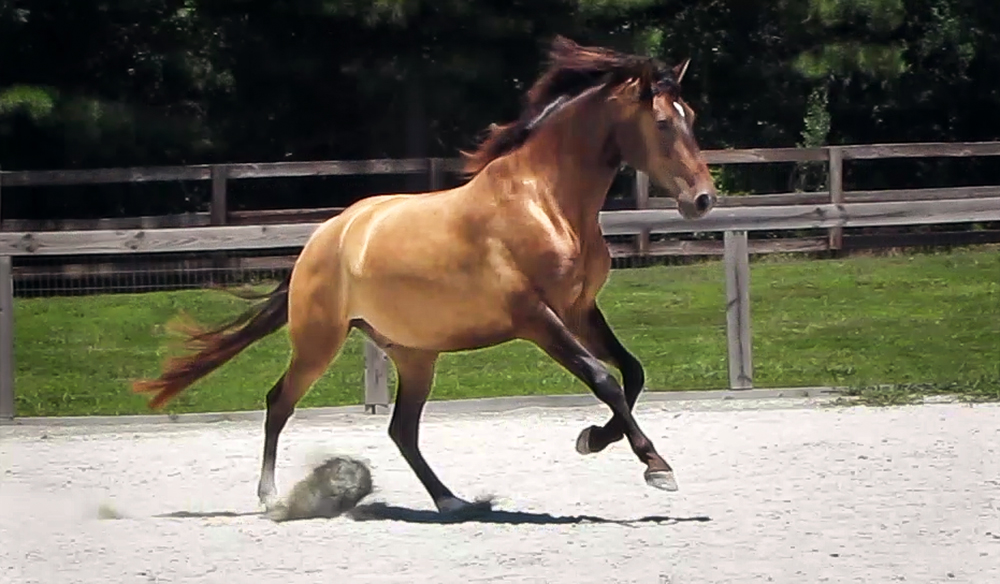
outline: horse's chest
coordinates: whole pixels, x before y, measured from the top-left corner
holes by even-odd
[[[590,230],[577,231],[564,218],[544,212],[540,206],[529,201],[525,208],[528,212],[525,223],[524,241],[530,243],[521,249],[528,252],[520,255],[536,289],[543,289],[551,300],[558,298],[560,304],[574,305],[581,298],[594,294],[603,282],[602,270],[607,273],[600,253],[607,254],[599,228],[594,231],[599,245],[590,240]]]
[[[588,303],[597,295],[606,278],[607,272],[599,258],[578,249],[575,253],[554,257],[547,270],[541,279],[542,287],[547,290],[549,298],[565,308]]]

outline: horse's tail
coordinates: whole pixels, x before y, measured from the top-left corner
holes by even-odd
[[[152,380],[138,380],[133,383],[133,391],[155,393],[149,404],[153,409],[158,408],[195,382],[221,366],[256,341],[278,330],[286,324],[288,319],[288,295],[291,273],[270,293],[256,297],[248,296],[243,298],[267,298],[264,302],[250,308],[230,322],[210,331],[204,331],[192,323],[179,326],[189,335],[185,345],[195,353],[170,359],[164,371],[159,378]]]

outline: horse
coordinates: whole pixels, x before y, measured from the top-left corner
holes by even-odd
[[[551,42],[546,67],[526,93],[520,116],[508,124],[492,124],[475,149],[462,153],[468,181],[454,188],[418,193],[377,194],[360,200],[318,226],[305,243],[288,276],[239,317],[213,330],[189,328],[188,354],[171,358],[158,379],[134,381],[133,391],[153,393],[148,406],[155,409],[262,338],[287,325],[291,352],[286,369],[266,395],[263,454],[257,492],[261,505],[271,509],[277,501],[275,462],[279,436],[297,404],[338,355],[349,332],[357,328],[390,357],[398,375],[388,434],[441,513],[457,512],[475,505],[455,495],[436,475],[418,447],[419,425],[440,354],[489,347],[517,339],[533,343],[583,383],[612,411],[604,426],[591,425],[580,432],[574,449],[582,455],[597,453],[626,436],[649,486],[670,492],[679,489],[672,468],[641,429],[632,412],[646,380],[643,366],[616,336],[595,300],[610,273],[611,256],[599,224],[599,213],[618,170],[624,164],[644,172],[672,198],[684,219],[695,220],[709,212],[717,201],[713,180],[692,131],[696,113],[680,96],[681,83],[691,59],[671,67],[656,59],[590,45],[586,47],[560,35]],[[622,384],[611,374],[610,365],[620,370]]]

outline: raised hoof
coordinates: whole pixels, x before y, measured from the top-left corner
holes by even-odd
[[[581,431],[576,442],[576,451],[582,455],[592,454],[600,451],[599,450],[595,450],[590,447],[590,438],[594,430],[599,429],[595,426],[590,426]]]
[[[661,490],[673,492],[679,490],[679,488],[672,471],[651,471],[647,470],[644,474],[645,480],[648,485]]]

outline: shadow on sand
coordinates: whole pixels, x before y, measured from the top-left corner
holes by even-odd
[[[262,516],[264,512],[256,511],[241,512],[223,511],[191,512],[189,511],[178,511],[175,512],[153,515],[153,517],[160,518],[231,518],[257,516]]]
[[[415,509],[378,502],[359,505],[341,515],[356,521],[397,521],[424,524],[448,524],[469,522],[491,524],[522,525],[601,524],[613,524],[630,527],[637,527],[642,524],[672,525],[687,522],[708,522],[712,520],[709,516],[675,517],[660,515],[646,516],[634,519],[612,519],[591,515],[578,515],[562,516],[522,511],[507,511],[494,509],[494,500],[477,500],[462,511],[443,513],[430,509]],[[177,511],[153,516],[159,518],[197,519],[212,518],[234,518],[256,516],[266,517],[265,513],[258,511],[239,512],[227,511],[209,511],[203,512]],[[299,519],[321,519],[330,517],[314,516]]]
[[[656,516],[647,516],[636,519],[617,520],[590,515],[557,516],[546,513],[494,510],[492,500],[476,502],[465,510],[452,513],[441,513],[435,510],[424,510],[395,506],[379,502],[359,505],[345,514],[357,521],[400,521],[410,523],[443,524],[469,522],[516,525],[534,524],[538,525],[581,524],[593,523],[602,524],[614,524],[633,527],[646,523],[669,525],[685,522],[707,522],[712,520],[706,516],[684,517]]]

